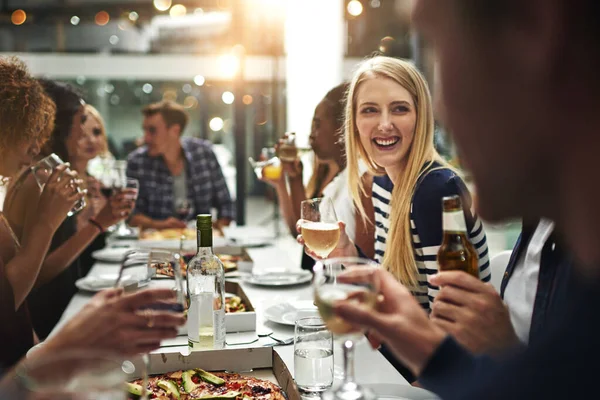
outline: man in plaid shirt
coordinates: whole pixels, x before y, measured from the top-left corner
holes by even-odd
[[[165,101],[147,106],[142,111],[144,115],[143,128],[145,145],[131,153],[128,158],[127,175],[138,180],[140,185],[138,197],[134,213],[130,221],[130,225],[156,229],[182,228],[186,225],[184,219],[200,213],[211,213],[212,208],[216,208],[218,215],[218,222],[221,226],[229,224],[234,217],[234,206],[218,161],[208,141],[181,136],[190,118],[182,106],[174,102]],[[185,203],[190,210],[189,215],[176,218],[176,211]]]

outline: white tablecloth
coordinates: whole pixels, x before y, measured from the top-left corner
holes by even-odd
[[[273,331],[273,336],[279,339],[286,339],[294,336],[293,327],[281,325],[265,320],[263,313],[270,305],[293,300],[312,300],[312,290],[309,284],[292,287],[274,289],[255,286],[241,282],[240,283],[256,310],[257,314],[257,332]],[[356,345],[356,373],[357,379],[360,383],[377,384],[408,384],[405,380],[387,360],[377,351],[371,349],[365,339]],[[264,271],[283,268],[298,269],[302,250],[290,237],[284,237],[275,241],[274,246],[247,249],[254,262],[255,271]],[[55,331],[85,305],[93,295],[89,293],[79,292],[73,298],[64,313]],[[178,339],[167,341],[168,347],[163,347],[156,351],[163,352],[187,352],[187,337],[178,337]],[[275,347],[292,374],[294,369],[293,356],[293,345]],[[96,263],[90,271],[91,276],[118,271],[117,264]],[[335,350],[336,368],[336,377],[340,377],[341,367],[341,349],[337,345]],[[263,338],[251,347],[273,342],[268,338]],[[179,342],[183,346],[174,346]]]

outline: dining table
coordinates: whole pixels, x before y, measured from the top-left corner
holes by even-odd
[[[289,302],[313,300],[313,291],[310,282],[280,287],[272,287],[248,283],[239,273],[225,278],[238,282],[254,307],[256,314],[256,332],[234,333],[226,333],[226,348],[272,346],[282,359],[293,376],[294,370],[294,327],[270,321],[265,315],[265,310],[275,305]],[[301,272],[300,264],[302,248],[292,237],[280,236],[258,246],[253,242],[253,247],[245,248],[253,263],[252,274],[261,274],[277,271]],[[406,380],[378,350],[372,349],[367,340],[364,339],[355,344],[355,373],[357,381],[374,389],[387,386],[410,385]],[[53,333],[77,313],[96,293],[80,290],[69,303]],[[163,341],[157,353],[178,353],[188,354],[187,335],[181,335],[175,338]],[[96,261],[89,272],[89,276],[105,276],[109,274],[117,275],[120,263]],[[341,343],[335,342],[334,347],[334,383],[343,379],[343,371]],[[114,246],[136,249],[140,243],[136,240],[108,242],[107,247]],[[258,340],[251,343],[244,343],[243,337],[258,336]],[[153,280],[148,284],[152,287],[159,287],[160,282]],[[279,345],[283,341],[286,345]]]

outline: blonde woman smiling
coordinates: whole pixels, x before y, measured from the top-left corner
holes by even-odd
[[[480,279],[490,281],[490,271],[485,233],[480,220],[470,211],[471,199],[468,190],[460,177],[439,155],[433,146],[434,124],[431,99],[427,83],[412,63],[388,57],[375,57],[364,62],[355,73],[349,88],[345,117],[345,133],[349,186],[356,208],[363,212],[359,195],[366,190],[359,177],[358,158],[362,158],[373,175],[372,198],[375,211],[375,259],[411,290],[423,308],[429,311],[438,291],[437,287],[429,283],[429,278],[438,272],[437,253],[443,237],[442,216],[442,197],[454,195],[461,195],[470,238],[479,255]],[[343,231],[344,224],[340,222],[342,234],[338,246],[329,257],[357,255],[360,251]]]

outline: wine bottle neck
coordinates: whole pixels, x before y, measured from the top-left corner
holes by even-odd
[[[212,230],[213,229],[198,229],[197,232],[197,242],[198,250],[203,249],[208,249],[211,253],[212,251],[213,241]]]
[[[443,228],[444,232],[467,232],[466,223],[463,211],[461,210],[453,210],[449,211],[443,211]]]

